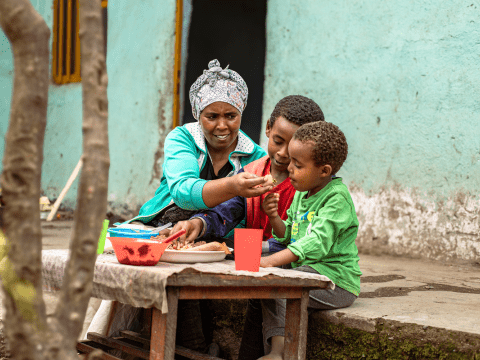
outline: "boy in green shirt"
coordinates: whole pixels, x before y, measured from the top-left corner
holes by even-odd
[[[263,202],[263,209],[268,216],[276,240],[287,245],[286,249],[261,259],[260,267],[275,267],[291,264],[292,268],[299,271],[315,272],[329,277],[336,285],[335,290],[316,290],[310,292],[309,309],[333,309],[347,307],[353,303],[360,293],[360,279],[361,273],[358,263],[358,252],[355,242],[358,229],[358,222],[353,202],[347,188],[339,177],[334,177],[346,159],[348,151],[348,146],[343,132],[336,126],[327,122],[316,122],[301,126],[295,133],[289,145],[290,164],[288,168],[291,183],[297,191],[287,214],[289,219],[282,221],[278,215],[278,196],[272,192]],[[285,300],[262,300],[263,330],[267,353],[271,344],[270,354],[259,359],[283,360],[285,314]]]

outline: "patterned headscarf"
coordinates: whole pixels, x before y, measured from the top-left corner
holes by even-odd
[[[216,59],[209,62],[208,66],[209,70],[204,70],[203,74],[197,79],[190,89],[189,96],[192,107],[193,117],[199,121],[200,114],[204,108],[213,103],[218,101],[225,102],[232,105],[242,113],[246,107],[248,95],[248,89],[246,84],[242,77],[236,72],[228,68],[222,69],[218,60]]]

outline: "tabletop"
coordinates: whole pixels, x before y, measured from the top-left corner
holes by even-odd
[[[322,275],[276,268],[260,268],[260,272],[236,271],[234,261],[228,260],[210,263],[183,264],[160,262],[155,266],[134,266],[120,264],[114,254],[102,254],[97,257],[94,274],[92,296],[108,300],[116,300],[122,303],[145,308],[155,307],[164,313],[168,312],[165,287],[169,286],[224,287],[260,287],[264,286],[310,288],[334,288],[333,281]],[[42,255],[42,271],[45,290],[55,291],[61,288],[64,274],[69,255],[69,250],[43,250]]]

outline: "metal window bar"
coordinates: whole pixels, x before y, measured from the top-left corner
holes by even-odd
[[[60,84],[72,83],[81,81],[80,65],[81,63],[79,29],[79,0],[54,0],[53,44],[52,47],[52,73],[55,83]],[[101,6],[106,9],[108,4],[108,0],[101,0]]]

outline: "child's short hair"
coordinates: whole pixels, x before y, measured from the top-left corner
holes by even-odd
[[[280,100],[276,105],[272,113],[269,121],[270,127],[273,127],[275,121],[278,117],[283,116],[287,120],[300,126],[308,123],[325,120],[324,115],[319,105],[312,100],[302,95],[289,95]]]
[[[309,123],[299,127],[292,138],[298,140],[304,143],[312,141],[314,143],[314,147],[312,156],[317,166],[328,165],[332,166],[332,174],[336,174],[343,164],[347,157],[348,151],[348,145],[344,133],[335,125],[328,122],[323,121],[319,122]]]

